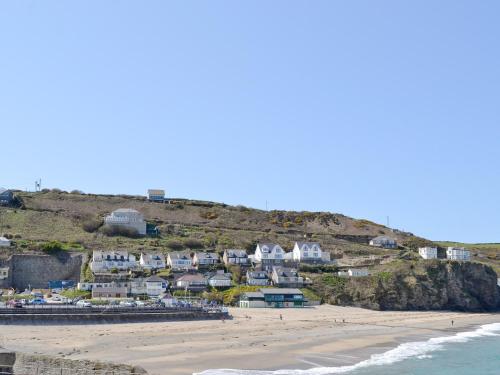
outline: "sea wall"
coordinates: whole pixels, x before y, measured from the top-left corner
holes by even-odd
[[[23,290],[29,287],[34,288],[47,288],[49,280],[73,280],[79,282],[83,258],[82,254],[73,254],[62,252],[56,255],[27,255],[19,254],[13,255],[9,258],[0,261],[0,267],[9,267],[9,274],[8,278],[4,280],[0,280],[0,288],[7,288],[13,287],[19,290]]]
[[[61,358],[47,356],[27,354],[2,350],[0,350],[0,368],[3,374],[26,375],[30,374],[45,375],[119,375],[141,375],[148,373],[141,367],[83,360],[72,360]]]

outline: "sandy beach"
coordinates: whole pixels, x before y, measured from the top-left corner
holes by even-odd
[[[230,309],[234,319],[227,321],[210,321],[68,326],[0,326],[0,345],[5,348],[28,353],[52,355],[72,359],[86,359],[142,366],[150,375],[183,375],[214,368],[262,369],[307,368],[319,366],[338,366],[354,364],[377,352],[383,352],[404,342],[449,335],[483,324],[500,322],[500,314],[472,314],[453,312],[380,312],[354,308],[323,305],[318,307],[299,309]]]

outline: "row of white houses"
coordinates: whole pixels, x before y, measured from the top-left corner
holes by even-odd
[[[193,256],[190,251],[178,251],[169,253],[166,258],[161,252],[142,252],[139,260],[133,255],[124,250],[103,251],[99,250],[94,251],[90,265],[92,272],[96,273],[107,272],[114,270],[120,271],[142,269],[163,269],[168,267],[176,271],[185,271],[212,266],[222,262],[227,265],[251,266],[253,264],[260,264],[264,270],[271,270],[273,266],[283,266],[285,260],[297,262],[330,262],[330,253],[322,251],[320,244],[316,242],[296,242],[291,252],[285,252],[280,245],[272,243],[258,243],[254,255],[248,255],[245,249],[225,249],[222,259],[216,252],[195,252]]]
[[[450,260],[463,261],[471,261],[471,256],[470,251],[462,247],[448,247],[446,251],[446,258]],[[438,259],[438,251],[436,247],[423,247],[419,249],[419,255],[424,259]]]

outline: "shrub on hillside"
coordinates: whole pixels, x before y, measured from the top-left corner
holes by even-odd
[[[64,250],[63,248],[63,244],[58,241],[51,241],[41,245],[41,250],[46,253],[49,254],[53,254]]]
[[[91,233],[92,233],[98,230],[103,224],[103,220],[101,219],[94,218],[90,218],[85,220],[82,222],[82,227],[86,232]]]
[[[105,235],[110,236],[122,236],[132,238],[139,238],[140,236],[137,230],[133,228],[125,227],[114,225],[107,225],[102,228],[102,231]]]
[[[177,250],[182,250],[184,247],[183,243],[182,243],[179,241],[175,240],[171,240],[166,243],[166,246],[172,250],[179,251]]]
[[[200,249],[204,247],[203,243],[200,241],[196,239],[189,238],[183,241],[185,247],[192,249]]]

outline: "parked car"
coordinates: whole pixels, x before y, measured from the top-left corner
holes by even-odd
[[[36,298],[34,299],[29,301],[29,304],[34,305],[42,305],[46,304],[46,301],[42,298]]]
[[[85,300],[81,300],[76,303],[77,308],[78,307],[87,308],[89,307],[93,307],[92,306],[91,302]]]
[[[119,306],[124,307],[134,307],[137,305],[132,301],[121,301],[119,305]]]

